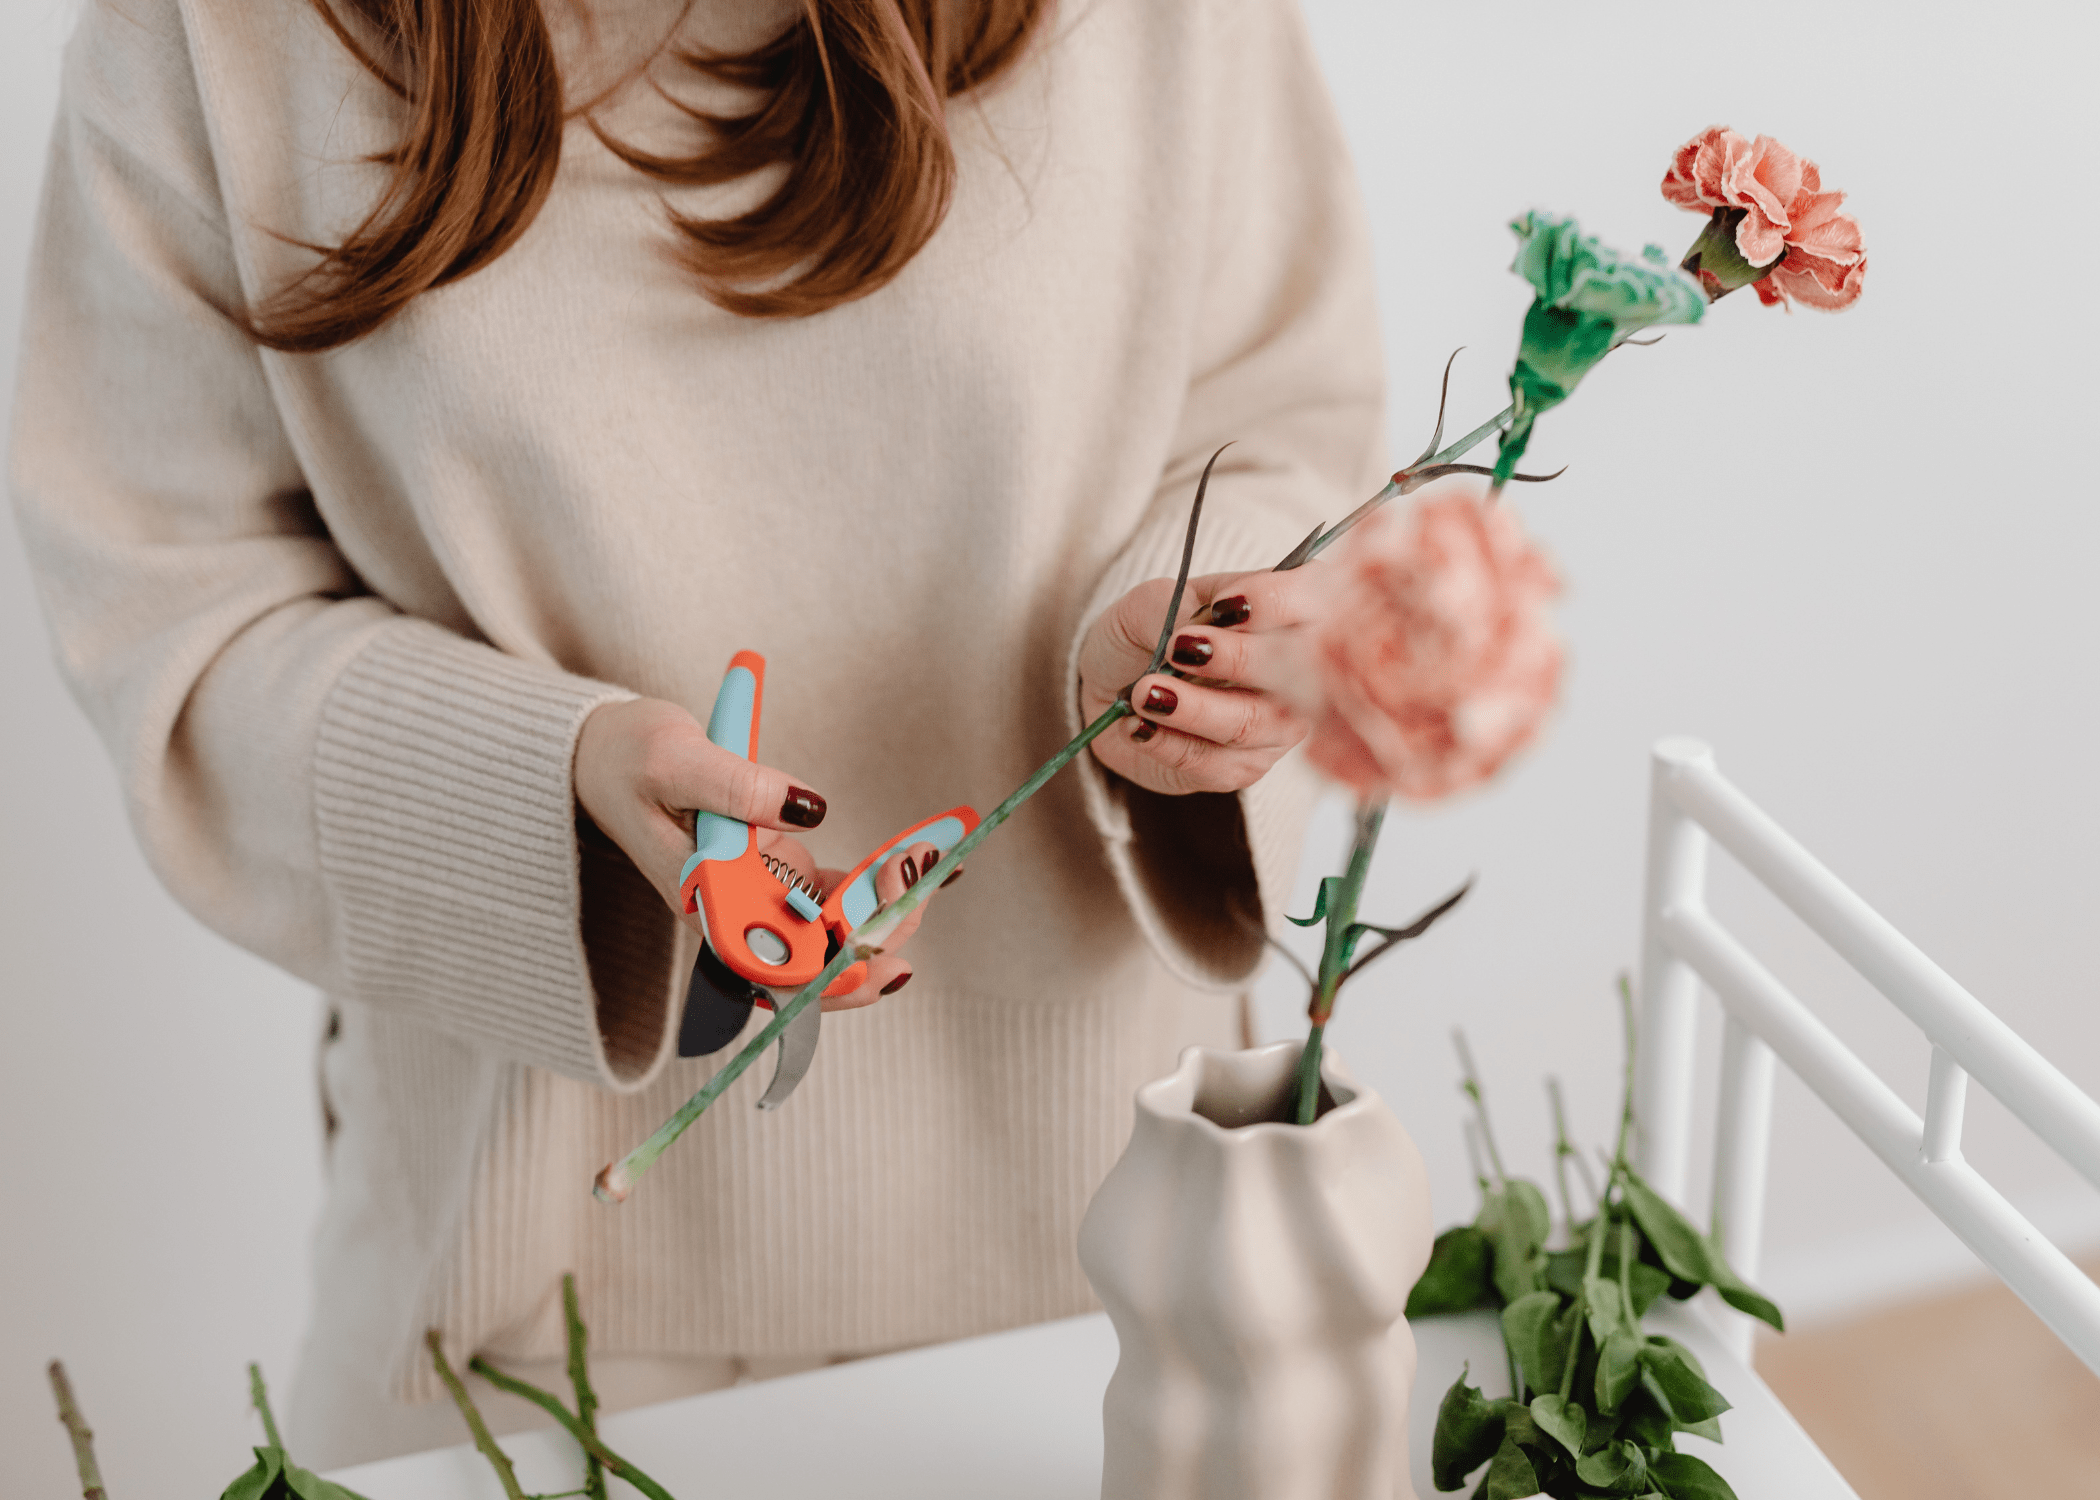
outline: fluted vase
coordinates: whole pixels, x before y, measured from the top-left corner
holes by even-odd
[[[1080,1232],[1079,1259],[1118,1332],[1121,1356],[1104,1398],[1104,1500],[1414,1500],[1408,1476],[1408,1407],[1416,1348],[1402,1313],[1409,1290],[1428,1260],[1432,1231],[1425,1171],[1417,1149],[1390,1110],[1326,1054],[1322,1112],[1309,1127],[1288,1123],[1299,1043],[1283,1042],[1243,1052],[1188,1048],[1174,1073],[1139,1090],[1131,1143],[1092,1201]]]

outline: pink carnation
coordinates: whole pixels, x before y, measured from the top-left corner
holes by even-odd
[[[1554,571],[1507,506],[1487,505],[1468,493],[1426,499],[1406,514],[1379,513],[1358,527],[1343,546],[1329,610],[1312,629],[1314,703],[1308,753],[1320,770],[1362,792],[1427,800],[1450,795],[1487,779],[1536,733],[1556,695],[1563,654],[1546,612],[1560,585]]]
[[[1754,285],[1767,306],[1794,299],[1823,310],[1840,310],[1855,301],[1862,291],[1866,262],[1862,232],[1855,218],[1839,211],[1845,194],[1822,191],[1819,168],[1767,135],[1749,141],[1733,130],[1716,125],[1680,147],[1661,185],[1664,198],[1690,211],[1743,210],[1736,228],[1736,246],[1749,265],[1762,267],[1784,258],[1775,270]]]

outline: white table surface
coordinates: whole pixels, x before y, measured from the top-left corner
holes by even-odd
[[[1091,1500],[1098,1495],[1102,1445],[1100,1403],[1118,1351],[1107,1317],[1098,1314],[858,1362],[602,1417],[602,1437],[682,1500]],[[1761,1380],[1726,1351],[1697,1311],[1665,1302],[1648,1321],[1692,1349],[1735,1409],[1724,1415],[1725,1448],[1680,1435],[1680,1447],[1712,1462],[1743,1500],[1858,1500],[1853,1492]],[[1428,1500],[1430,1435],[1440,1397],[1465,1363],[1490,1396],[1506,1394],[1505,1363],[1495,1317],[1477,1313],[1420,1320],[1414,1325],[1421,1354],[1410,1420],[1415,1488]],[[328,1476],[373,1500],[500,1500],[502,1492],[485,1458],[466,1446],[345,1469]],[[564,1433],[540,1432],[502,1439],[527,1493],[568,1490],[581,1482],[577,1447]]]

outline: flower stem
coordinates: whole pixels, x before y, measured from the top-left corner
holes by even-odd
[[[593,1429],[567,1410],[556,1396],[534,1385],[506,1374],[477,1355],[470,1363],[469,1369],[505,1392],[532,1402],[548,1412],[583,1448],[587,1456],[652,1500],[674,1500],[665,1488],[631,1463],[605,1446]]]
[[[62,1362],[54,1359],[47,1368],[58,1410],[59,1419],[66,1429],[71,1440],[85,1500],[107,1500],[93,1446],[93,1435],[77,1405]]]
[[[1507,424],[1514,417],[1515,407],[1513,403],[1483,424],[1427,458],[1396,474],[1382,490],[1341,521],[1285,560],[1295,566],[1316,556],[1371,514],[1388,499],[1407,494],[1430,477],[1426,471],[1456,460]]]
[[[439,1330],[432,1328],[426,1331],[426,1344],[432,1355],[436,1372],[445,1385],[470,1430],[476,1447],[487,1459],[496,1473],[507,1500],[526,1500],[510,1460],[494,1439],[465,1386],[444,1355]]]
[[[567,1341],[568,1371],[577,1404],[577,1415],[582,1428],[594,1439],[597,1435],[595,1416],[599,1403],[589,1379],[587,1359],[588,1331],[581,1318],[574,1273],[565,1273],[563,1277],[563,1299]],[[581,1493],[589,1500],[608,1500],[602,1461],[587,1449],[585,1483]]]
[[[251,1389],[251,1402],[261,1419],[269,1445],[282,1451],[283,1443],[269,1401],[267,1390],[259,1364],[251,1361],[248,1366]]]
[[[1298,1066],[1295,1118],[1299,1125],[1311,1125],[1317,1113],[1324,1030],[1362,933],[1356,928],[1356,915],[1387,808],[1385,799],[1361,801],[1357,810],[1353,845],[1344,876],[1331,890],[1325,913],[1324,941],[1319,973],[1309,1010],[1311,1026]]]
[[[880,952],[880,943],[937,888],[961,868],[964,860],[1020,807],[1118,720],[1135,712],[1128,701],[1119,699],[1034,773],[931,869],[893,902],[873,914],[812,981],[788,1001],[779,1005],[773,1020],[642,1144],[599,1174],[593,1193],[603,1202],[619,1203],[660,1155],[785,1031],[794,1018],[852,963]]]
[[[1481,1138],[1498,1188],[1507,1188],[1507,1175],[1489,1119],[1484,1093],[1464,1030],[1455,1027],[1452,1034],[1454,1046],[1460,1058],[1462,1073],[1461,1090],[1473,1105]]]
[[[1622,1108],[1613,1162],[1614,1176],[1628,1164],[1627,1152],[1634,1121],[1634,1100],[1636,1029],[1633,995],[1629,978],[1622,972],[1617,983],[1621,1005],[1625,1040]]]

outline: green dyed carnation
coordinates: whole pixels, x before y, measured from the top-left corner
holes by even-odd
[[[1495,470],[1495,483],[1506,482],[1528,443],[1531,427],[1539,414],[1566,399],[1583,376],[1619,342],[1639,330],[1656,325],[1697,323],[1708,303],[1696,280],[1670,264],[1660,247],[1649,245],[1637,261],[1580,232],[1575,219],[1528,213],[1510,224],[1521,244],[1512,268],[1534,286],[1536,295],[1524,321],[1519,353],[1509,382],[1517,413],[1503,437]]]

